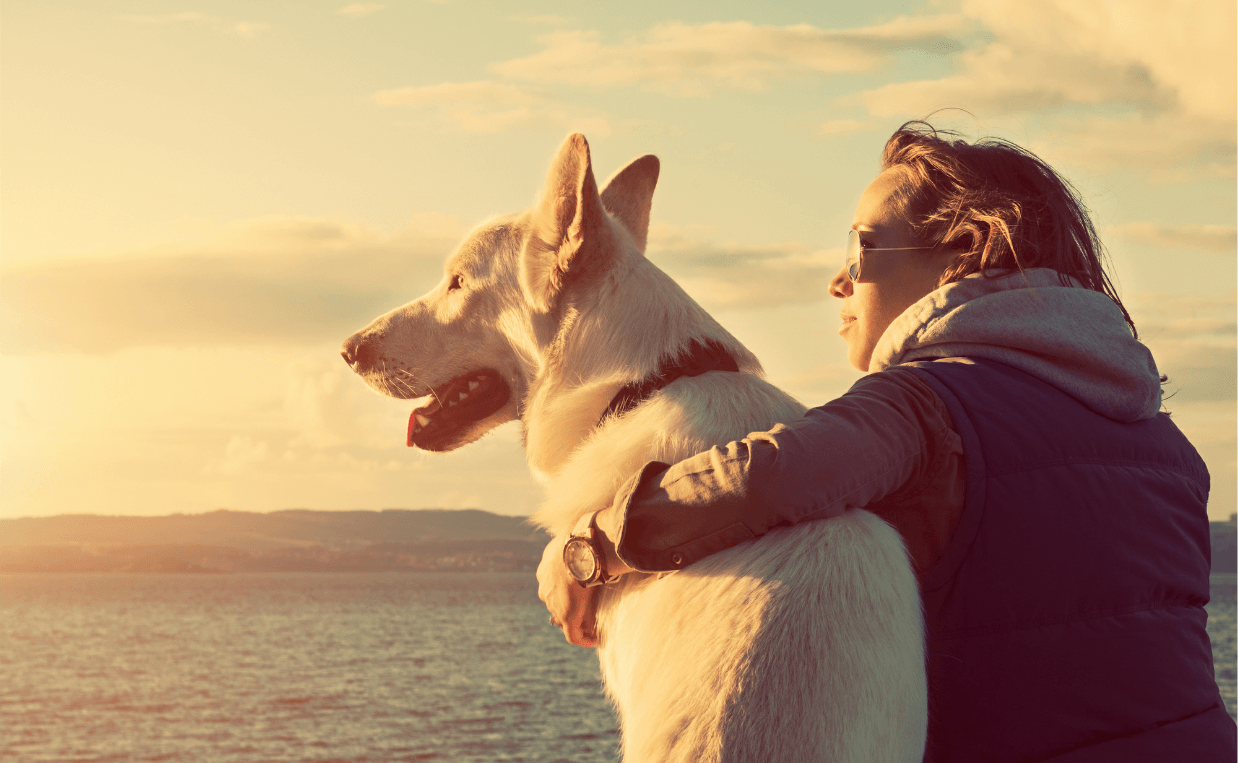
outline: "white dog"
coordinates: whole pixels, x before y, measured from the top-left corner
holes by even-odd
[[[533,519],[556,536],[566,535],[582,516],[610,504],[618,487],[649,460],[672,462],[803,415],[804,406],[763,380],[757,359],[643,255],[659,163],[652,155],[633,161],[598,191],[585,138],[572,134],[558,151],[537,205],[526,213],[492,220],[471,233],[446,263],[444,280],[426,295],[379,318],[345,342],[343,357],[375,390],[400,399],[432,396],[409,417],[408,444],[439,452],[461,447],[506,421],[521,420],[529,464],[552,496]],[[873,514],[856,508],[835,519],[803,523],[723,551],[670,576],[630,574],[603,588],[598,617],[599,654],[604,682],[621,718],[626,761],[871,761],[885,763],[922,760],[926,727],[926,689],[919,594],[898,533]],[[739,373],[718,371],[678,379],[621,415],[603,415],[621,388],[650,378],[694,343],[720,345],[737,362]]]

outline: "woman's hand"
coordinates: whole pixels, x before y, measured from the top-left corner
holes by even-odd
[[[563,549],[568,537],[564,535],[553,538],[547,546],[537,571],[537,578],[539,583],[538,596],[545,604],[551,615],[551,622],[562,630],[568,642],[583,647],[595,647],[598,643],[596,631],[596,611],[600,587],[582,588],[570,574],[563,560]]]

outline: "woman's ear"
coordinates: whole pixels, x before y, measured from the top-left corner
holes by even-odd
[[[521,255],[520,268],[521,287],[531,305],[539,312],[548,312],[559,296],[566,280],[589,266],[589,257],[608,236],[607,221],[592,169],[588,143],[582,134],[572,134],[565,140],[551,164],[543,190],[531,214],[532,230]]]

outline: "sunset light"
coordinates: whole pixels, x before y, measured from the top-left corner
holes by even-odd
[[[999,572],[1028,555],[1046,602],[1010,605],[1062,627],[1062,643],[1121,656],[1125,637],[1078,628],[1079,611],[1172,617],[1149,671],[1213,690],[1203,655],[1210,639],[1220,697],[1206,710],[1211,723],[1234,717],[1234,518],[1238,512],[1238,12],[1234,0],[875,0],[621,4],[495,0],[255,3],[240,0],[9,0],[0,9],[0,758],[246,760],[609,760],[729,714],[815,725],[812,691],[831,734],[876,708],[809,683],[812,668],[865,699],[882,690],[924,742],[917,702],[941,698],[933,618],[958,602],[985,602],[996,615]],[[1069,284],[1057,262],[1095,263],[1077,226],[1039,250],[1065,251],[929,352],[929,302],[949,287],[983,284],[1002,294],[1001,241],[966,228],[923,245],[927,214],[912,225],[910,160],[883,172],[882,152],[892,134],[912,119],[1030,151],[1067,180],[1090,211],[1119,301]],[[916,378],[887,407],[919,426],[907,435],[857,403],[857,434],[798,463],[783,445],[715,451],[710,469],[680,467],[696,454],[864,385]],[[967,469],[1023,447],[1038,425],[1068,445],[1085,442],[1042,387],[1162,448],[1180,447],[1170,468],[1045,448],[1038,458],[988,474]],[[1027,682],[1058,682],[1041,694],[1012,690],[1001,711],[1033,726],[1037,696],[1090,701],[1072,646],[1021,661]],[[1049,198],[994,187],[937,213],[1041,234]],[[948,380],[964,366],[1015,435],[973,428]],[[639,500],[672,507],[625,524],[624,543],[663,531],[646,558],[621,548],[609,518]],[[997,674],[969,609],[953,645],[974,658],[967,681]],[[1168,696],[1154,677],[1129,693],[1116,677],[1095,679],[1140,712]],[[684,377],[697,407],[638,408]],[[1028,503],[1067,515],[1039,556],[1034,533],[1047,532]],[[1011,330],[1027,362],[1052,372],[1034,378],[1004,365]],[[1138,502],[1191,494],[1190,522]],[[1039,191],[1049,172],[996,171],[1010,186]],[[831,498],[786,498],[778,489],[816,478]],[[1046,737],[1021,753],[1038,761],[1074,748]],[[1189,717],[1176,708],[1137,716],[1140,730]],[[682,506],[740,519],[695,527]],[[1148,408],[1125,419],[1104,407],[1121,396]],[[644,411],[650,431],[605,428]],[[1020,483],[1010,475],[1059,468],[1064,476]],[[754,531],[746,499],[773,508]],[[1127,584],[1140,604],[1123,610],[1114,592]],[[1004,495],[1018,511],[977,513]],[[970,579],[941,567],[990,564]],[[1031,538],[1025,548],[971,537]],[[579,252],[607,252],[605,268]]]

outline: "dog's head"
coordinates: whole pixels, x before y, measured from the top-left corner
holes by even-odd
[[[565,326],[581,319],[580,296],[588,291],[591,306],[608,301],[601,292],[612,293],[627,260],[643,260],[653,190],[660,170],[656,157],[642,156],[614,175],[599,193],[593,172],[588,144],[580,134],[569,135],[553,161],[537,205],[526,213],[492,220],[473,231],[447,260],[443,280],[429,293],[376,319],[343,343],[342,356],[373,389],[401,400],[430,396],[428,402],[411,412],[407,444],[433,451],[452,450],[473,441],[500,424],[519,418],[530,393],[551,366],[560,365],[566,349]],[[572,368],[576,379],[589,379],[615,371],[578,365]]]

